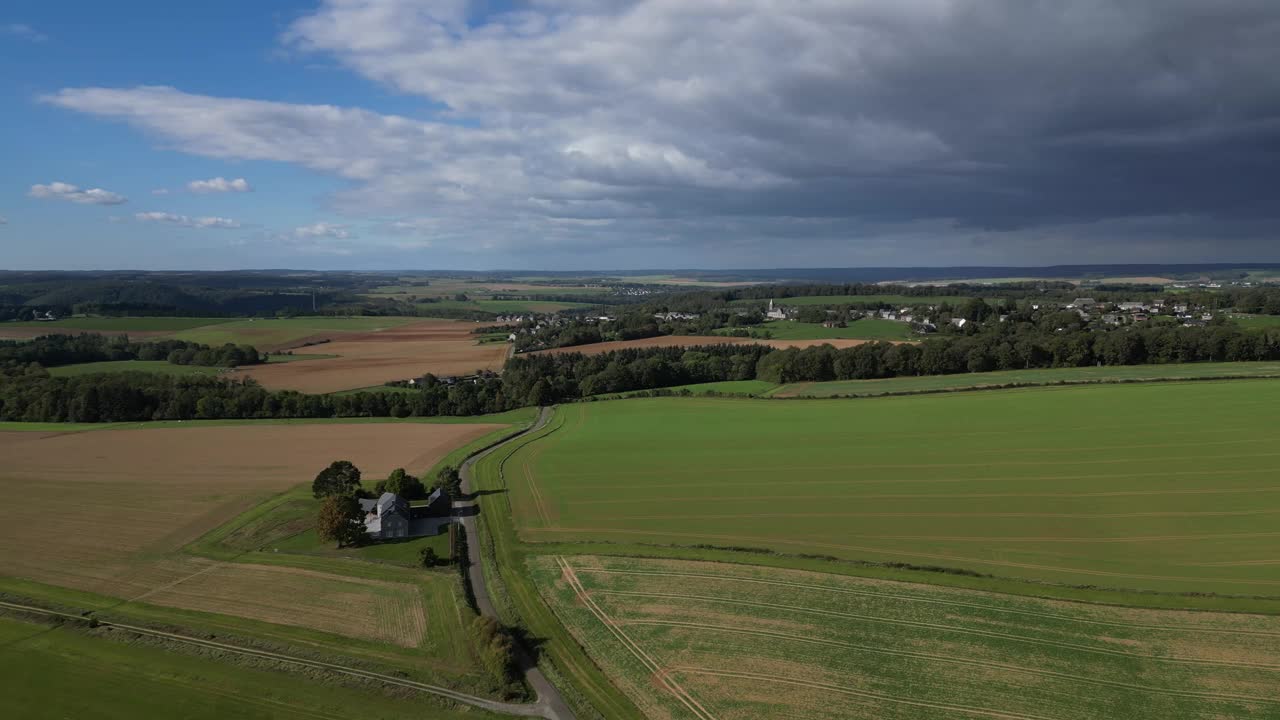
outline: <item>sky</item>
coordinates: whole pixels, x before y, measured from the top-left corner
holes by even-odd
[[[0,263],[6,269],[583,269],[1004,265],[1079,263],[1280,261],[1280,4],[1272,0],[811,0],[224,0],[220,2],[7,0],[0,7]]]

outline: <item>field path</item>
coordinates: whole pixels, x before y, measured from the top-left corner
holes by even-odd
[[[467,537],[468,559],[468,575],[477,608],[482,615],[501,620],[490,598],[483,570],[483,558],[480,551],[479,532],[474,514],[480,506],[473,499],[454,503],[455,515],[459,515]],[[543,717],[549,720],[575,720],[575,715],[558,690],[545,676],[530,656],[523,655],[519,660],[527,682],[536,691],[537,701],[528,707],[536,708],[538,712],[527,715]],[[551,419],[552,412],[551,408],[542,408],[534,425],[467,459],[460,468],[462,494],[469,497],[472,493],[471,470],[475,462],[506,444],[526,434],[540,429]]]

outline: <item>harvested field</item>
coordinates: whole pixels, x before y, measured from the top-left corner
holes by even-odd
[[[269,389],[285,389],[311,393],[326,393],[378,385],[393,380],[403,380],[429,373],[443,376],[470,374],[481,369],[498,370],[505,361],[510,346],[506,343],[479,344],[472,331],[477,323],[442,320],[427,320],[373,332],[345,334],[313,349],[339,357],[240,368],[233,376],[253,377]]]
[[[190,557],[188,562],[194,570],[186,579],[157,588],[135,599],[146,603],[236,616],[278,624],[316,629],[348,636],[393,643],[405,647],[417,647],[427,633],[427,620],[421,590],[412,584],[373,580],[289,567],[225,563]]]
[[[742,720],[770,717],[801,717],[812,720],[998,718],[1009,720],[1093,720],[1097,718],[1271,718],[1280,713],[1280,617],[1117,608],[781,569],[687,561],[581,556],[536,556],[529,565],[547,601],[591,656],[651,719]]]
[[[863,339],[780,339],[762,340],[749,338],[716,336],[659,336],[636,340],[607,342],[537,351],[535,353],[568,353],[599,354],[618,350],[654,347],[684,347],[708,345],[743,344],[763,344],[778,348],[798,347],[802,348],[825,344],[840,348],[854,347],[870,341]]]
[[[259,351],[273,351],[297,347],[310,340],[328,339],[335,340],[355,334],[371,333],[421,321],[411,317],[337,317],[323,316],[240,320],[175,332],[172,338],[218,346],[226,343],[255,345]]]
[[[499,428],[498,424],[405,424],[231,425],[193,428],[113,429],[71,433],[0,432],[0,448],[6,461],[0,469],[0,493],[14,501],[0,504],[0,574],[129,599],[182,579],[201,569],[198,559],[173,554],[182,547],[274,493],[307,482],[332,459],[350,459],[371,478],[383,477],[396,467],[426,468],[455,448]]]
[[[759,548],[778,552],[953,568],[1005,577],[1109,588],[1280,597],[1280,548],[1277,426],[1280,422],[1280,380],[1236,381],[1091,386],[868,399],[792,401],[670,397],[585,403],[561,407],[548,432],[526,439],[504,464],[513,517],[522,538],[531,541],[598,541]]]

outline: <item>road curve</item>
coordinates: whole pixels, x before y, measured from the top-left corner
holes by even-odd
[[[461,515],[461,521],[466,533],[469,565],[468,574],[473,595],[480,614],[500,621],[488,592],[483,570],[478,527],[475,517],[479,505],[473,499],[454,503],[455,513]],[[575,720],[575,716],[559,692],[540,670],[532,658],[523,653],[519,661],[527,682],[537,695],[537,701],[528,707],[538,709],[535,715],[552,720]],[[461,486],[463,494],[469,496],[474,492],[471,481],[471,469],[475,462],[522,435],[541,429],[549,420],[552,414],[551,408],[542,408],[536,421],[532,426],[469,458],[460,466]]]

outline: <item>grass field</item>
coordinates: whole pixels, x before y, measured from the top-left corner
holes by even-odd
[[[785,340],[832,339],[897,340],[919,339],[918,335],[913,335],[909,324],[900,322],[875,318],[863,318],[849,323],[843,328],[829,328],[817,323],[806,323],[783,320],[771,321],[754,327],[757,329],[769,331],[774,339]]]
[[[0,328],[27,328],[46,329],[52,332],[82,331],[87,332],[146,332],[150,333],[163,332],[169,333],[234,322],[234,319],[222,318],[161,317],[73,317],[55,321],[6,322],[0,324]]]
[[[678,393],[688,392],[695,395],[714,393],[730,395],[763,396],[780,387],[776,384],[760,380],[743,380],[739,381],[726,381],[690,384],[663,388],[663,390]],[[625,397],[644,395],[648,390],[616,394],[616,396]],[[607,394],[600,397],[616,397]]]
[[[502,300],[476,299],[467,301],[443,300],[421,305],[423,312],[430,313],[432,308],[449,309],[470,309],[494,313],[521,313],[525,312],[554,313],[562,310],[593,307],[593,303],[537,300]]]
[[[193,365],[180,365],[161,360],[157,361],[126,360],[124,361],[109,361],[77,364],[48,368],[49,373],[55,377],[69,377],[101,373],[142,372],[184,376],[197,375],[213,376],[219,374],[222,368]]]
[[[843,305],[865,303],[881,303],[904,306],[911,305],[934,305],[945,303],[956,305],[968,300],[967,296],[913,296],[894,294],[875,294],[873,295],[841,295],[789,297],[775,299],[775,304],[787,306],[832,305]],[[768,300],[747,299],[734,301],[734,304],[754,304],[767,303]]]
[[[1280,596],[1274,569],[1280,540],[1273,523],[1280,512],[1280,487],[1275,486],[1275,424],[1280,418],[1280,382],[1249,380],[1176,384],[1097,386],[879,399],[860,402],[658,398],[580,404],[560,409],[555,431],[526,444],[505,463],[513,517],[523,539],[538,541],[594,541],[751,547],[852,559],[943,566],[1014,578],[1148,590]]]
[[[1046,385],[1058,383],[1102,382],[1227,377],[1280,377],[1280,362],[1242,362],[1238,363],[1207,363],[1036,369],[950,375],[786,384],[768,394],[773,397],[798,397],[870,396],[892,393],[925,392],[1012,385]]]
[[[490,720],[499,716],[472,709],[452,708],[422,697],[395,697],[381,691],[342,686],[307,677],[246,666],[221,659],[173,651],[105,629],[88,633],[64,627],[56,628],[0,617],[0,675],[4,676],[5,691],[0,694],[0,716],[30,720],[134,718],[183,718],[187,720],[222,720],[226,718],[334,719],[355,717],[384,720],[417,719],[429,716],[435,720]]]
[[[282,319],[259,319],[224,322],[217,325],[183,330],[172,334],[172,338],[216,346],[228,343],[253,345],[262,351],[288,347],[304,339],[315,337],[329,337],[335,340],[342,334],[353,333],[370,333],[415,322],[420,322],[421,318],[407,317],[302,317]],[[329,352],[328,347],[318,347],[317,352]]]
[[[1270,329],[1280,327],[1280,316],[1270,315],[1237,315],[1232,317],[1233,321],[1241,326],[1248,329]]]
[[[744,720],[768,717],[903,719],[981,717],[1029,720],[1276,717],[1280,706],[1280,617],[1114,608],[790,570],[699,562],[580,556],[540,556],[529,562],[540,588],[577,639],[649,718]]]

